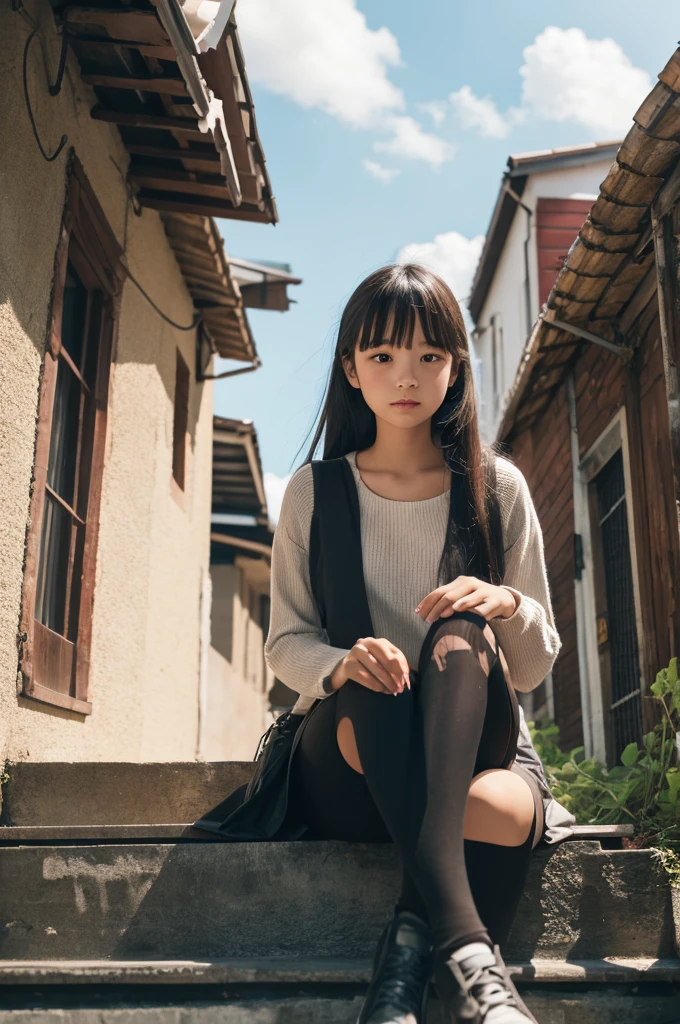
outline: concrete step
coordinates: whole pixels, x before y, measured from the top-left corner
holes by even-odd
[[[252,777],[254,762],[233,762],[143,763],[107,762],[41,763],[20,762],[5,764],[6,781],[2,787],[0,825],[21,826],[38,826],[151,825],[172,822],[191,823]]]
[[[21,960],[90,959],[211,959],[223,957],[299,956],[370,958],[382,926],[389,916],[400,886],[399,858],[393,844],[353,844],[334,842],[257,843],[87,843],[79,844],[8,846],[0,849],[0,958]],[[593,960],[607,957],[664,958],[676,956],[673,908],[667,877],[651,851],[605,850],[597,841],[583,841],[535,851],[525,892],[506,952],[509,959]]]
[[[90,985],[14,986],[0,987],[0,1024],[355,1024],[365,991],[365,984],[330,982],[280,984],[160,985]],[[680,986],[665,982],[572,985],[568,982],[519,983],[518,987],[540,1024],[646,1024],[676,1024],[680,1018]],[[438,999],[431,994],[425,1024],[445,1024]]]
[[[0,960],[0,988],[30,984],[43,986],[132,985],[142,986],[231,985],[366,985],[371,978],[372,959],[293,957],[262,957],[258,958],[226,958],[211,960],[92,960],[73,961],[63,960],[43,961]],[[680,984],[680,958],[646,958],[632,959],[610,957],[599,960],[574,961],[542,959],[506,963],[516,984],[529,985],[597,984],[622,985],[665,983]]]
[[[188,840],[200,842],[215,842],[215,835],[204,830],[193,828],[191,824],[169,823],[168,824],[90,825],[0,826],[0,846],[7,845],[47,844],[72,841],[85,842],[130,842],[142,840]],[[605,842],[610,849],[622,849],[621,838],[633,836],[633,825],[597,826],[574,826],[572,836],[564,841],[595,839]]]
[[[250,779],[255,769],[254,761],[245,762],[127,763],[122,762],[6,763],[5,768],[6,780],[0,791],[0,842],[18,839],[77,839],[176,838],[189,835],[197,839],[206,838],[202,832],[186,833],[186,827]],[[632,836],[633,826],[586,826],[576,828],[578,838]]]

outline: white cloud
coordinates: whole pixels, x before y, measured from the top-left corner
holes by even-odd
[[[393,137],[386,141],[375,142],[373,148],[378,152],[384,152],[394,155],[424,161],[436,168],[453,157],[455,149],[451,144],[440,138],[424,131],[421,125],[410,116],[390,116],[385,121],[386,126],[393,132]]]
[[[388,80],[388,68],[402,65],[397,38],[384,26],[374,30],[368,27],[365,16],[356,8],[355,0],[289,0],[248,0],[238,6],[238,24],[246,56],[249,77],[278,94],[287,96],[306,108],[318,108],[355,127],[370,127],[384,112],[404,109],[403,92]]]
[[[632,118],[638,106],[652,87],[648,72],[634,66],[622,49],[613,39],[589,39],[580,28],[563,29],[550,25],[523,51],[524,63],[519,72],[523,79],[522,104],[541,118],[559,122],[572,121],[582,125],[596,134],[615,136],[626,133],[632,125]]]
[[[363,159],[363,165],[366,171],[378,180],[388,185],[400,172],[396,169],[386,168],[377,162],[366,159]]]
[[[439,125],[445,120],[447,111],[447,105],[445,101],[432,101],[418,104],[419,108],[429,114],[432,118],[435,124]]]
[[[622,49],[613,39],[589,39],[580,28],[564,29],[549,25],[523,52],[523,64],[519,72],[523,80],[521,105],[501,113],[492,97],[478,97],[468,84],[448,96],[461,128],[476,129],[482,137],[506,138],[513,127],[531,115],[553,122],[570,121],[583,126],[595,135],[613,137],[625,134],[631,126],[634,112],[652,87],[648,72],[634,66]]]
[[[288,97],[303,107],[320,109],[352,127],[390,133],[391,137],[376,145],[376,150],[402,157],[422,160],[436,168],[452,156],[453,149],[447,142],[428,133],[411,117],[397,116],[406,106],[403,92],[389,78],[390,68],[403,66],[398,41],[387,27],[369,29],[364,14],[357,9],[355,0],[280,0],[247,0],[238,10],[238,22],[247,60],[249,77],[275,93]],[[443,113],[431,112],[437,124],[443,119]]]
[[[506,138],[512,127],[523,119],[523,112],[516,108],[512,107],[502,115],[491,97],[478,97],[472,91],[468,84],[457,91],[450,94],[449,99],[461,127],[465,129],[478,128],[480,136],[492,138]]]
[[[433,241],[421,243],[409,243],[400,250],[397,257],[398,263],[413,262],[420,263],[428,267],[443,278],[449,286],[466,313],[466,305],[475,271],[480,257],[484,241],[483,235],[468,238],[455,231],[435,235]],[[469,319],[466,314],[466,322],[470,329]]]
[[[274,526],[278,522],[283,498],[286,487],[291,478],[290,474],[281,478],[274,473],[268,472],[263,473],[263,481],[267,503],[267,507],[270,521]]]

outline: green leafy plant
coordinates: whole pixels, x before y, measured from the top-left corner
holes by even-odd
[[[631,743],[621,753],[621,763],[609,769],[593,758],[586,759],[583,746],[567,754],[559,747],[559,730],[553,722],[529,723],[534,744],[544,764],[555,798],[573,813],[580,824],[634,824],[634,837],[626,844],[634,848],[655,848],[674,882],[680,886],[680,769],[677,762],[680,749],[680,686],[677,658],[673,658],[668,667],[661,670],[650,688],[650,698],[658,703],[662,718],[654,728],[643,736],[642,745]]]

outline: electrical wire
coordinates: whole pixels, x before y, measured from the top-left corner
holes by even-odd
[[[38,29],[36,27],[27,38],[24,49],[23,58],[23,85],[25,104],[35,140],[42,156],[46,162],[53,162],[60,154],[63,150],[68,140],[67,134],[63,134],[57,148],[52,155],[48,155],[41,142],[37,129],[30,101],[28,87],[27,64],[28,54],[31,42],[38,33]],[[50,85],[50,93],[52,88]]]
[[[126,265],[122,264],[127,275],[130,280],[140,292],[147,301],[162,319],[175,329],[182,331],[190,331],[196,328],[201,320],[202,314],[200,311],[195,314],[190,325],[181,325],[175,322],[162,311],[145,290]]]

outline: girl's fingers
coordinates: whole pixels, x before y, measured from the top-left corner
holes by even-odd
[[[357,657],[362,667],[368,671],[383,685],[391,692],[400,692],[400,686],[390,674],[379,662],[365,647],[361,646],[358,651]]]
[[[368,638],[363,641],[363,645],[382,667],[391,674],[398,687],[402,688],[408,676],[408,664],[402,652],[388,641],[382,639]]]
[[[356,673],[357,681],[368,688],[377,692],[386,693],[393,693],[367,670],[361,668],[357,668]]]

